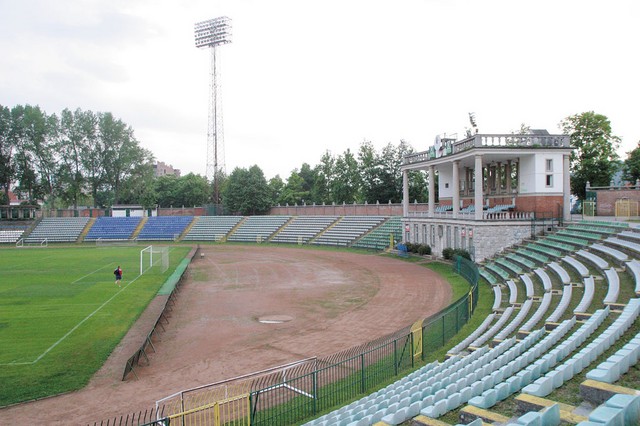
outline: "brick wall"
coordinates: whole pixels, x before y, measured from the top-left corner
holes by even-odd
[[[293,216],[312,215],[342,216],[359,215],[384,216],[403,216],[402,204],[340,204],[338,205],[317,205],[295,206],[282,206],[272,207],[269,212],[270,215],[289,215]],[[428,204],[421,204],[413,203],[409,205],[409,212],[428,212]]]
[[[624,198],[638,202],[640,201],[640,190],[628,189],[616,189],[610,190],[607,189],[603,190],[596,190],[597,195],[596,212],[598,216],[615,216],[615,205],[616,201]]]

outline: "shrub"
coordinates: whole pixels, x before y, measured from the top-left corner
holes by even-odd
[[[453,253],[452,257],[453,259],[453,255],[457,255],[466,259],[471,260],[471,256],[469,252],[467,250],[461,249],[456,249],[452,251],[454,252]]]
[[[445,259],[450,260],[453,258],[454,250],[454,249],[449,247],[444,249],[443,248],[442,255],[444,258]]]
[[[417,251],[419,255],[430,255],[432,251],[430,246],[425,244],[420,244]]]

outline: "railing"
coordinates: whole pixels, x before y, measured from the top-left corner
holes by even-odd
[[[476,306],[478,298],[478,270],[474,262],[456,256],[452,268],[469,282],[469,292],[439,312],[389,335],[376,340],[321,359],[313,358],[270,370],[256,378],[256,373],[225,382],[198,388],[176,394],[159,401],[155,408],[157,420],[149,425],[181,424],[197,414],[200,424],[225,425],[288,425],[299,424],[321,412],[343,405],[347,402],[372,391],[387,382],[412,370],[430,354],[442,347],[467,323]],[[121,416],[119,424],[129,425],[129,417]],[[225,412],[224,405],[229,407]]]
[[[483,211],[482,220],[496,221],[509,220],[532,220],[536,218],[535,212],[506,211],[502,212],[491,212]],[[456,218],[453,217],[453,212],[449,211],[445,212],[434,212],[431,217],[428,212],[409,212],[409,217],[423,217],[421,218],[432,217],[438,219],[454,220],[475,220],[475,212],[459,212]]]
[[[570,145],[570,136],[566,135],[541,135],[527,134],[523,135],[513,134],[478,134],[466,139],[461,140],[453,143],[451,149],[448,147],[442,151],[442,156],[446,156],[459,153],[474,148],[499,147],[547,148],[552,147],[564,147],[568,148]],[[422,152],[406,155],[403,161],[405,165],[426,161],[436,157],[434,149]]]
[[[469,292],[438,313],[389,336],[359,347],[357,351],[352,350],[316,361],[319,368],[307,373],[261,389],[256,389],[251,392],[251,425],[279,425],[298,424],[302,421],[372,391],[382,384],[415,368],[417,363],[426,359],[427,355],[440,348],[466,324],[477,304],[479,274],[476,265],[467,259],[456,257],[452,268],[470,283]]]
[[[139,365],[140,361],[143,357],[148,365],[149,359],[147,353],[148,348],[151,348],[155,353],[155,348],[152,341],[153,336],[157,333],[158,327],[160,327],[164,330],[163,322],[168,323],[167,312],[175,302],[181,281],[187,269],[186,270],[186,265],[182,271],[177,270],[175,271],[181,274],[173,289],[166,300],[162,310],[153,326],[140,346],[126,362],[123,373],[122,380],[124,381],[132,371],[136,378],[138,377],[134,369]],[[199,249],[199,247],[190,252],[185,259],[191,261]]]

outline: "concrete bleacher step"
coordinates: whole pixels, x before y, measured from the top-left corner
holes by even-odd
[[[479,418],[484,422],[506,424],[509,420],[509,418],[505,416],[487,409],[479,408],[471,405],[467,405],[460,410],[459,414],[461,419],[463,423],[469,423]]]
[[[131,239],[136,239],[137,237],[144,227],[148,219],[146,216],[141,218],[140,222],[133,232],[131,236]]]
[[[451,426],[450,424],[436,419],[433,419],[423,415],[418,415],[410,421],[410,426]]]
[[[636,395],[640,395],[640,391],[630,388],[589,379],[587,379],[580,384],[580,395],[583,400],[595,405],[601,404],[616,394]]]
[[[86,225],[80,234],[78,238],[78,242],[82,242],[88,233],[95,222],[96,220],[96,218],[90,218]]]
[[[518,407],[517,412],[524,413],[531,411],[538,411],[552,406],[558,404],[560,411],[560,418],[562,422],[574,424],[587,420],[587,418],[579,414],[573,412],[578,408],[569,404],[559,403],[549,399],[521,393],[513,399]]]
[[[194,216],[191,222],[185,227],[183,231],[179,236],[176,241],[181,241],[191,230],[195,224],[199,221],[199,217],[195,216]]]

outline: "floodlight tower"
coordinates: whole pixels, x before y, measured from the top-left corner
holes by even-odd
[[[231,43],[231,19],[226,16],[195,23],[195,44],[197,48],[209,48],[211,57],[210,70],[210,85],[207,142],[206,177],[213,179],[214,189],[214,203],[218,204],[220,200],[219,183],[220,173],[224,173],[224,144],[223,131],[222,108],[219,83],[219,72],[216,60],[216,52],[218,47],[225,44]]]

